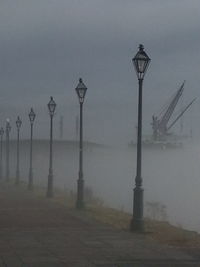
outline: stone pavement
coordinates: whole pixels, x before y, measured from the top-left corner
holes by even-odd
[[[0,267],[86,267],[137,267],[180,266],[200,266],[200,253],[196,253],[196,257],[192,256],[172,247],[161,245],[154,241],[144,234],[135,234],[128,232],[117,230],[86,217],[83,212],[67,209],[66,207],[51,200],[37,197],[32,193],[24,189],[17,188],[1,183],[0,186]]]

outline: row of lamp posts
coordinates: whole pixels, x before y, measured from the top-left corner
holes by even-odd
[[[77,87],[75,89],[78,96],[80,107],[80,128],[79,126],[80,131],[79,150],[79,171],[77,183],[77,198],[76,205],[77,209],[84,209],[84,190],[83,167],[83,105],[85,96],[87,88],[80,77]],[[50,117],[50,140],[49,147],[50,145],[49,160],[49,169],[47,189],[46,195],[49,199],[53,197],[53,118],[56,108],[56,104],[52,96],[51,96],[48,104],[48,108]],[[33,126],[36,115],[32,107],[29,114],[30,126],[30,159],[29,170],[28,189],[33,191],[33,169],[32,165],[33,141]],[[9,137],[11,129],[10,122],[8,118],[6,121],[6,181],[9,181],[10,177],[9,158],[10,148]],[[18,115],[16,122],[17,132],[17,155],[16,176],[15,183],[17,186],[20,182],[20,175],[19,160],[20,148],[19,144],[20,138],[20,130],[22,122]],[[2,154],[3,138],[4,130],[2,127],[0,130],[0,178],[2,178]]]
[[[144,46],[140,44],[139,49],[132,61],[135,68],[138,80],[139,87],[138,100],[138,116],[137,139],[137,159],[136,172],[134,193],[133,200],[133,215],[130,226],[131,231],[144,231],[143,214],[143,197],[142,178],[141,174],[142,166],[142,98],[143,80],[148,67],[150,62],[150,59],[144,50]],[[78,96],[80,107],[80,124],[79,131],[80,129],[79,148],[79,171],[77,183],[77,192],[76,209],[84,209],[84,189],[83,166],[83,104],[87,89],[87,88],[80,77],[77,87],[75,89]],[[48,105],[50,120],[50,143],[49,166],[49,170],[47,190],[46,196],[49,198],[53,197],[53,117],[55,112],[56,104],[52,96]],[[31,190],[33,189],[33,181],[32,158],[32,149],[33,127],[33,123],[35,119],[35,114],[32,108],[29,114],[29,116],[31,127],[30,150],[30,161],[29,176],[28,189]],[[9,134],[11,129],[10,124],[8,119],[6,125],[6,180],[9,181]],[[20,128],[22,123],[19,117],[16,122],[17,128],[17,159],[16,180],[16,184],[20,183],[19,182],[19,136]],[[0,175],[2,178],[2,140],[4,131],[2,127],[0,130],[1,141],[0,152]]]
[[[83,105],[85,96],[87,89],[87,88],[80,77],[77,87],[75,89],[78,96],[80,107],[80,125],[79,129],[80,129],[79,150],[79,173],[77,183],[77,195],[76,208],[79,209],[83,209],[84,207],[84,189],[83,168]],[[50,118],[50,142],[49,165],[49,169],[48,180],[46,196],[49,198],[53,198],[53,117],[55,112],[56,106],[56,104],[53,98],[54,97],[50,97],[50,102],[49,100],[48,106]]]

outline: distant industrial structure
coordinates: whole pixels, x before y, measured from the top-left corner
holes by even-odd
[[[164,105],[159,115],[153,115],[152,118],[153,139],[155,141],[162,141],[167,139],[167,138],[170,134],[169,130],[175,125],[178,120],[182,118],[183,115],[194,102],[197,99],[195,98],[188,104],[183,108],[182,109],[176,118],[169,124],[170,120],[179,100],[181,97],[183,93],[184,90],[185,80],[180,87],[176,92],[170,99],[168,103]],[[181,122],[181,128],[183,127]]]
[[[181,147],[182,145],[182,139],[183,135],[177,135],[169,131],[176,125],[176,124],[179,120],[180,122],[180,130],[182,134],[183,128],[183,116],[184,114],[192,105],[195,102],[196,98],[195,98],[185,106],[180,108],[181,109],[176,117],[172,120],[173,115],[178,103],[181,98],[183,94],[185,84],[185,80],[178,89],[170,98],[160,110],[157,114],[153,114],[151,124],[153,132],[151,136],[146,136],[142,141],[143,145],[146,147],[152,148],[156,147],[165,148],[172,148]],[[131,146],[137,146],[135,145],[137,144],[132,141],[128,144]],[[191,128],[189,135],[191,138],[192,134],[192,130]],[[136,127],[136,133],[137,131],[137,125]]]

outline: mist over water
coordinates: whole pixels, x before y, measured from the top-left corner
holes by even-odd
[[[199,179],[200,167],[200,144],[193,144],[191,143],[182,148],[176,149],[143,149],[143,165],[142,172],[144,192],[144,201],[159,202],[167,206],[167,210],[168,218],[171,223],[181,225],[186,228],[200,231],[199,221],[200,223],[199,199],[200,177]],[[132,212],[132,205],[134,181],[136,173],[136,148],[121,148],[109,149],[106,151],[101,151],[92,158],[91,166],[88,166],[86,179],[103,199],[112,206]]]
[[[142,171],[144,194],[144,201],[159,202],[167,206],[167,210],[168,220],[175,225],[180,225],[188,229],[200,231],[200,212],[199,208],[200,190],[200,143],[194,143],[188,140],[186,144],[182,148],[172,149],[149,149],[143,148],[143,156]],[[92,188],[94,194],[102,199],[106,205],[132,213],[134,180],[136,173],[136,148],[125,146],[98,146],[94,144],[88,144],[84,150],[84,163],[83,168],[84,174],[85,186]],[[53,166],[54,174],[54,182],[55,186],[66,189],[76,191],[78,175],[78,158],[79,152],[78,143],[74,142],[55,141],[54,146],[54,162]],[[34,142],[33,151],[33,161],[34,183],[45,186],[47,186],[49,145],[48,140]],[[20,155],[21,155],[20,164],[21,180],[28,181],[29,153],[29,142],[22,141]],[[11,177],[15,177],[16,155],[16,142],[11,142]]]

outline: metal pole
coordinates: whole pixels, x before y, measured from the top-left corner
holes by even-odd
[[[16,174],[16,179],[15,184],[18,185],[20,180],[20,176],[19,165],[19,129],[17,129],[17,159]]]
[[[138,105],[138,122],[137,143],[137,165],[135,183],[134,193],[133,212],[133,217],[131,221],[131,230],[136,231],[143,231],[144,229],[143,214],[143,196],[142,179],[141,175],[142,155],[142,105],[142,91],[143,79],[139,79],[139,84]]]
[[[79,177],[77,183],[77,200],[76,205],[77,209],[83,209],[84,207],[84,187],[83,170],[83,120],[82,115],[83,107],[83,103],[80,103],[80,134],[79,151]]]
[[[32,147],[33,131],[33,122],[31,122],[31,129],[30,144],[30,161],[29,176],[28,189],[31,190],[33,190],[33,177],[32,162]]]
[[[46,196],[49,198],[52,198],[53,196],[53,160],[52,162],[53,156],[53,151],[52,147],[53,139],[53,115],[50,115],[50,147],[49,164],[49,170],[48,181],[47,192]]]
[[[9,130],[10,129],[6,128],[6,181],[8,182],[10,178],[10,174],[8,173],[10,173],[9,166]]]
[[[2,162],[2,158],[3,144],[3,133],[1,134],[1,138],[0,153],[0,179],[2,180],[3,171],[2,167],[3,169]]]

